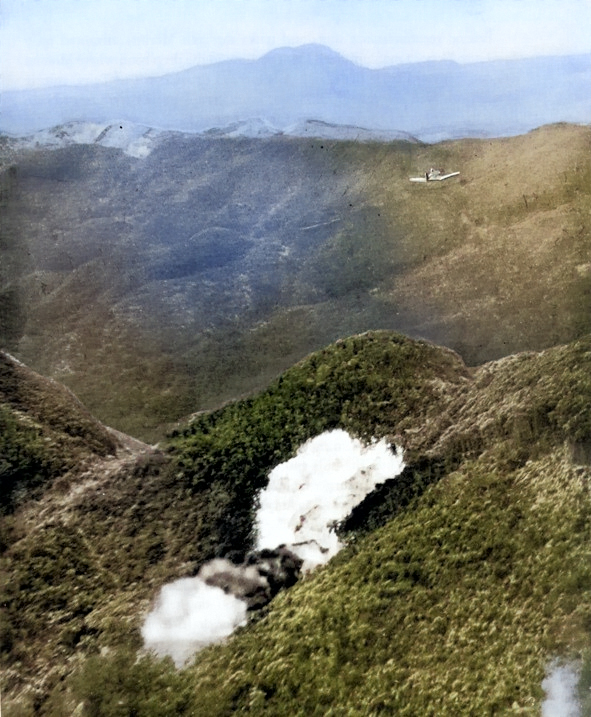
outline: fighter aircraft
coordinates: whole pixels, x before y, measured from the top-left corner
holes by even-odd
[[[425,176],[419,177],[413,177],[409,178],[411,182],[426,183],[432,181],[442,181],[455,176],[457,176],[461,173],[459,172],[446,173],[442,170],[432,168],[425,172]]]

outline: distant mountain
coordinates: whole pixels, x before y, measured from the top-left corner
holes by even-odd
[[[277,49],[256,60],[230,60],[158,77],[120,81],[84,86],[72,86],[2,93],[0,129],[11,134],[28,133],[74,120],[108,122],[114,118],[158,128],[196,132],[257,118],[280,130],[311,119],[330,124],[359,126],[370,130],[403,131],[425,140],[462,135],[512,135],[555,121],[588,122],[591,118],[591,55],[533,58],[521,60],[483,62],[463,65],[447,61],[407,64],[374,70],[357,65],[329,49],[316,45]]]

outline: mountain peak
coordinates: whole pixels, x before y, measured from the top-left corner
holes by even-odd
[[[289,46],[273,49],[260,58],[262,60],[270,59],[291,60],[329,60],[350,63],[349,60],[327,46],[315,43],[311,43],[293,47]]]

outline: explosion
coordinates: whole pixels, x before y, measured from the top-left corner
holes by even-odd
[[[318,435],[301,446],[295,457],[278,466],[270,473],[268,485],[260,494],[260,505],[257,515],[257,550],[249,554],[244,562],[238,565],[224,558],[215,559],[202,565],[196,577],[180,579],[162,588],[153,610],[148,616],[142,629],[145,646],[161,655],[170,655],[179,667],[206,645],[226,639],[238,626],[246,624],[248,610],[263,608],[281,589],[291,587],[302,573],[326,562],[342,548],[335,528],[376,486],[400,474],[404,467],[402,456],[392,450],[385,440],[375,441],[367,445],[342,430],[335,430]]]

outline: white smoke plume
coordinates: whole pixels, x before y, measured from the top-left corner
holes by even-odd
[[[581,717],[580,703],[577,694],[577,687],[579,676],[577,669],[574,665],[555,663],[550,666],[549,672],[542,683],[542,687],[546,693],[546,697],[542,705],[541,717]]]
[[[210,586],[198,577],[180,579],[163,587],[152,612],[148,616],[142,628],[145,647],[162,656],[171,656],[177,667],[181,666],[194,654],[205,646],[222,640],[227,637],[240,625],[246,622],[247,605],[244,601],[231,594],[226,594],[221,588]]]
[[[327,561],[342,548],[334,529],[377,485],[400,474],[404,467],[402,456],[393,452],[385,440],[366,445],[342,430],[334,430],[320,435],[304,444],[294,458],[276,467],[270,474],[268,487],[261,493],[258,515],[258,548],[267,548],[283,544],[304,560],[303,570],[309,570]]]
[[[342,547],[334,528],[379,484],[400,474],[404,467],[402,456],[393,452],[384,440],[366,445],[340,429],[320,435],[304,444],[294,458],[278,466],[270,473],[268,487],[260,494],[260,506],[257,513],[258,547],[241,566],[224,559],[215,559],[203,565],[196,577],[181,579],[164,587],[142,629],[145,647],[163,656],[169,654],[179,667],[196,652],[208,644],[221,641],[246,621],[247,610],[263,607],[280,589],[293,585],[299,577],[301,569],[308,570],[328,561]]]

